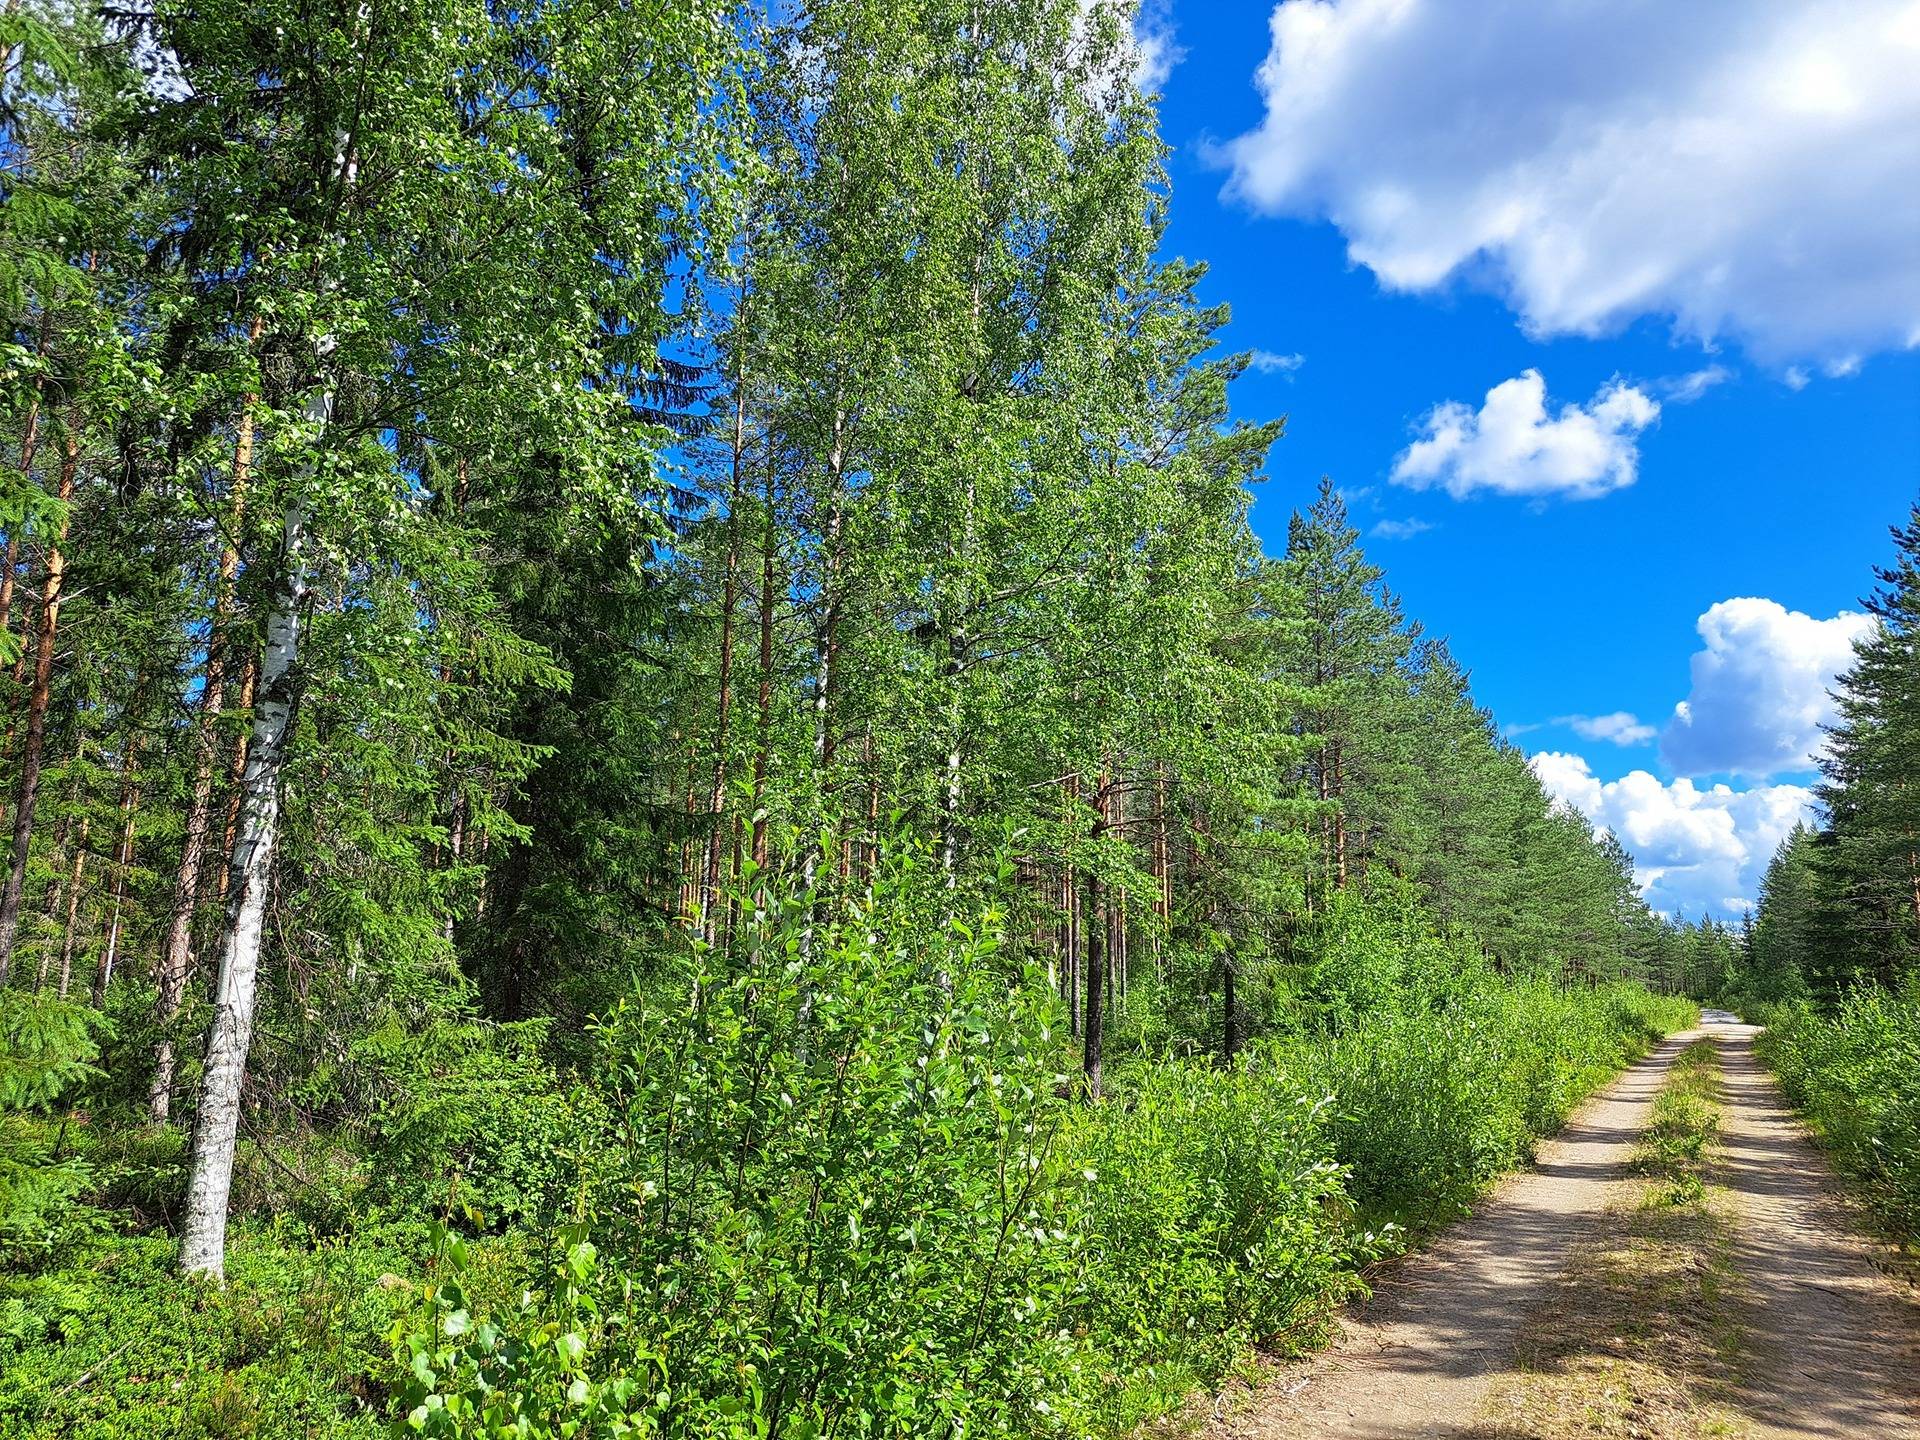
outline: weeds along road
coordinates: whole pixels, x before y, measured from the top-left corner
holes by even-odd
[[[1293,1440],[1297,1437],[1472,1437],[1476,1440],[1618,1436],[1625,1440],[1688,1440],[1692,1437],[1833,1437],[1920,1440],[1920,1289],[1879,1269],[1829,1171],[1753,1053],[1754,1030],[1724,1012],[1706,1011],[1700,1030],[1673,1037],[1580,1110],[1529,1171],[1508,1178],[1471,1217],[1381,1275],[1370,1300],[1346,1313],[1334,1346],[1309,1360],[1272,1366],[1253,1389],[1223,1398],[1209,1424],[1219,1440]]]

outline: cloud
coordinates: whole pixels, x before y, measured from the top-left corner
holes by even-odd
[[[1574,715],[1557,718],[1554,723],[1568,726],[1585,739],[1604,741],[1627,747],[1641,745],[1653,740],[1659,733],[1655,727],[1641,722],[1630,712],[1620,711],[1598,716]]]
[[[1635,859],[1635,879],[1652,906],[1667,913],[1734,915],[1752,905],[1768,860],[1794,825],[1810,815],[1814,797],[1810,789],[1792,784],[1760,785],[1739,791],[1722,783],[1703,789],[1685,777],[1666,784],[1645,770],[1635,770],[1616,781],[1599,781],[1583,756],[1543,751],[1529,761],[1549,794],[1586,816],[1595,826],[1614,835]]]
[[[1873,630],[1872,617],[1846,610],[1826,620],[1816,619],[1767,599],[1737,597],[1714,604],[1696,623],[1705,647],[1691,657],[1691,693],[1678,704],[1662,738],[1662,755],[1680,775],[1726,773],[1762,777],[1810,769],[1823,740],[1822,727],[1835,716],[1830,693],[1837,675],[1852,664],[1854,641]]]
[[[1369,532],[1371,537],[1389,540],[1404,540],[1413,538],[1436,528],[1434,523],[1416,518],[1398,519],[1386,518],[1376,523]]]
[[[1655,727],[1642,722],[1632,712],[1618,711],[1599,716],[1577,715],[1562,715],[1545,722],[1511,723],[1503,728],[1502,734],[1510,740],[1554,726],[1569,728],[1585,739],[1609,742],[1624,747],[1643,745],[1655,739],[1659,733]]]
[[[1284,0],[1271,12],[1271,50],[1255,76],[1266,107],[1260,127],[1219,147],[1231,194],[1264,212],[1331,221],[1345,234],[1350,256],[1392,290],[1424,292],[1461,278],[1502,292],[1534,335],[1607,334],[1646,314],[1666,317],[1678,335],[1706,342],[1732,336],[1769,364],[1832,360],[1920,343],[1920,8],[1913,0],[1757,5],[1745,0]]]
[[[1304,365],[1307,357],[1302,353],[1280,354],[1255,348],[1250,354],[1249,362],[1252,369],[1264,373],[1283,373],[1290,374]]]
[[[1553,416],[1547,410],[1545,381],[1538,370],[1530,370],[1489,390],[1479,411],[1453,400],[1434,407],[1417,425],[1422,436],[1396,459],[1390,478],[1414,489],[1442,488],[1457,499],[1481,490],[1516,496],[1592,499],[1633,484],[1638,472],[1638,435],[1659,416],[1660,405],[1640,389],[1616,381],[1602,388],[1588,405],[1566,404]]]
[[[1708,391],[1732,378],[1733,372],[1723,365],[1713,364],[1685,375],[1663,382],[1660,389],[1668,403],[1687,404],[1698,400]]]
[[[1162,90],[1172,71],[1185,57],[1185,51],[1175,40],[1175,30],[1170,11],[1170,0],[1144,0],[1135,16],[1132,31],[1135,86],[1144,93],[1152,94]]]
[[[1113,58],[1118,68],[1103,71],[1098,89],[1124,75],[1144,95],[1160,91],[1176,66],[1185,58],[1185,49],[1177,44],[1168,0],[1079,0],[1073,27],[1077,38],[1114,36],[1118,43]]]

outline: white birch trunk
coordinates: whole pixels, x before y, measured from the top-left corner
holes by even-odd
[[[231,851],[231,885],[219,963],[217,987],[196,1120],[180,1261],[182,1273],[223,1276],[226,1225],[246,1063],[253,1025],[262,938],[280,817],[280,779],[291,712],[291,681],[297,657],[299,616],[306,594],[303,554],[306,518],[297,492],[284,514],[284,575],[268,623],[259,679],[251,745],[242,781],[241,812]],[[305,402],[305,418],[319,427],[313,443],[317,446],[332,415],[332,393],[322,385]]]

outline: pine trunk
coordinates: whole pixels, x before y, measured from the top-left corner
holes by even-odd
[[[44,372],[36,372],[24,422],[18,467],[22,477],[30,480],[38,445]],[[5,552],[4,572],[0,572],[0,637],[8,634],[20,558],[20,538],[17,528],[8,536]],[[36,347],[36,360],[44,357],[49,339],[51,315],[43,314]]]
[[[764,806],[764,791],[770,763],[774,633],[774,589],[776,546],[775,513],[772,468],[769,464],[763,488],[763,522],[758,627],[757,739],[752,781],[753,817],[749,852],[756,868],[763,871],[768,861],[767,822]]]
[[[14,818],[11,857],[4,893],[0,895],[0,985],[4,985],[10,971],[17,935],[22,890],[31,846],[34,814],[44,752],[46,718],[61,597],[65,576],[65,559],[60,547],[65,537],[64,525],[48,549],[47,571],[41,599],[38,641]],[[78,462],[78,416],[70,416],[63,446],[57,498],[63,507],[72,501]]]
[[[62,864],[48,884],[42,909],[50,925],[54,922],[60,911],[66,865]],[[72,815],[62,815],[55,828],[52,848],[56,858],[64,856],[71,828]],[[36,994],[45,987],[52,959],[52,947],[42,946],[34,987]]]

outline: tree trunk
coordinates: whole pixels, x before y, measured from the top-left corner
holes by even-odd
[[[827,775],[836,751],[830,706],[837,670],[842,599],[843,540],[845,520],[843,486],[845,456],[844,415],[836,402],[828,461],[829,505],[823,539],[824,550],[821,595],[824,605],[816,648],[813,708],[814,733],[812,747],[814,778],[824,805],[827,788]],[[808,847],[803,863],[803,887],[812,889],[820,860],[825,859],[817,844]]]
[[[42,908],[50,927],[57,918],[60,911],[66,865],[62,865],[48,884]],[[64,855],[71,828],[72,814],[61,815],[55,828],[52,847],[56,858]],[[52,960],[52,947],[42,946],[34,984],[35,994],[44,988]]]
[[[758,870],[763,870],[768,862],[767,829],[764,792],[770,761],[775,603],[774,594],[776,546],[774,481],[769,463],[762,491],[763,519],[758,625],[757,739],[752,781],[753,818],[749,854]]]
[[[18,792],[16,796],[10,865],[4,891],[0,898],[0,985],[4,985],[9,974],[17,936],[21,894],[31,846],[34,814],[44,751],[46,717],[62,587],[65,579],[65,561],[60,546],[66,536],[63,524],[48,549],[47,571],[41,599],[39,633]],[[78,461],[78,415],[70,415],[63,445],[57,498],[64,507],[72,500]]]
[[[21,475],[29,481],[36,456],[40,429],[41,402],[44,385],[44,372],[36,371],[23,428],[19,464]],[[0,636],[8,634],[20,555],[20,537],[16,526],[8,536],[4,560],[4,571],[0,573]],[[42,316],[36,347],[36,360],[44,358],[50,333],[51,313],[46,311]]]
[[[78,909],[87,851],[90,817],[83,816],[68,881],[66,906],[60,962],[59,997],[64,1000],[69,995],[77,936]]]
[[[1105,1001],[1108,961],[1104,951],[1109,929],[1097,867],[1089,866],[1086,872],[1083,930],[1085,1004],[1083,1026],[1083,1062],[1089,1099],[1101,1099]],[[1091,836],[1096,846],[1108,827],[1110,795],[1107,779],[1103,776],[1096,794]]]
[[[93,986],[92,1002],[95,1009],[102,1009],[117,960],[129,871],[131,866],[140,789],[138,784],[133,740],[130,734],[123,762],[121,814],[121,825],[114,855],[115,871],[112,885],[108,934]]]
[[[163,1035],[156,1045],[154,1069],[149,1091],[149,1115],[157,1125],[168,1120],[176,1062],[174,1043],[168,1030],[180,1010],[193,957],[193,927],[212,816],[214,771],[218,753],[218,720],[224,708],[227,635],[239,558],[231,537],[238,533],[244,518],[254,442],[253,409],[259,396],[252,392],[243,397],[236,426],[228,535],[221,547],[203,684],[194,730],[194,778],[169,923],[156,974],[156,1018]],[[258,342],[263,322],[257,315],[249,326],[249,346]],[[244,703],[251,705],[251,678]],[[240,753],[240,768],[244,768],[244,744]]]
[[[1222,1014],[1222,1050],[1226,1064],[1230,1069],[1242,1046],[1241,1017],[1237,999],[1237,965],[1230,950],[1223,955]]]
[[[1917,927],[1920,927],[1920,849],[1910,848],[1908,855],[1909,879],[1911,906]]]
[[[215,890],[216,900],[224,904],[230,887],[233,844],[238,828],[242,798],[241,782],[244,776],[252,741],[250,728],[236,739],[230,759],[225,784],[227,802],[218,857],[219,875]],[[252,712],[258,673],[257,657],[249,655],[242,668],[234,711]]]
[[[866,771],[867,785],[865,838],[861,869],[861,876],[871,900],[879,852],[879,815],[880,783],[876,763],[872,726],[870,721],[865,731],[863,743],[863,764]]]
[[[677,917],[680,924],[691,929],[698,915],[700,866],[694,839],[694,818],[696,814],[699,760],[699,743],[697,735],[690,735],[687,748],[684,804],[685,828],[680,847],[680,879],[677,906]]]
[[[156,1019],[164,1034],[157,1044],[149,1095],[149,1113],[156,1125],[169,1119],[176,1054],[171,1036],[165,1033],[179,1012],[192,962],[192,934],[207,839],[211,828],[213,781],[218,739],[215,723],[225,695],[218,653],[209,660],[196,722],[194,779],[169,923],[156,974]]]
[[[1097,872],[1091,868],[1086,871],[1085,932],[1086,960],[1084,966],[1085,1005],[1083,1025],[1083,1064],[1088,1098],[1099,1100],[1102,1094],[1104,972],[1106,968],[1102,948],[1104,925],[1101,912],[1102,896]]]
[[[0,571],[0,636],[4,636],[10,632],[12,606],[19,564],[20,538],[17,529],[8,536],[4,554],[4,569]]]
[[[1156,882],[1155,912],[1163,922],[1170,921],[1172,896],[1168,815],[1168,791],[1165,761],[1156,761],[1154,810],[1155,826],[1153,844],[1153,876]]]
[[[1066,996],[1070,1036],[1078,1037],[1080,1033],[1081,955],[1081,936],[1079,878],[1070,854],[1063,866],[1063,902],[1064,958],[1066,974]],[[1076,773],[1065,780],[1063,794],[1063,814],[1066,827],[1076,824],[1080,782]]]
[[[1344,890],[1348,882],[1347,837],[1345,821],[1344,786],[1344,776],[1340,746],[1335,745],[1333,752],[1335,810],[1333,816],[1336,886]]]
[[[744,494],[744,466],[746,386],[743,354],[736,371],[736,398],[732,440],[731,477],[722,601],[713,776],[709,800],[710,822],[702,897],[709,943],[719,942],[720,891],[731,701],[735,611],[739,592],[740,548],[740,510]]]
[[[251,744],[241,785],[241,807],[229,867],[235,879],[223,932],[217,984],[195,1127],[180,1259],[182,1273],[223,1276],[226,1223],[247,1056],[251,1039],[262,938],[280,818],[280,782],[291,715],[301,612],[307,595],[304,565],[305,519],[298,494],[284,513],[281,581],[267,621]],[[333,415],[333,394],[322,381],[308,397],[304,416],[323,434]],[[309,461],[304,478],[310,481],[314,466]]]

